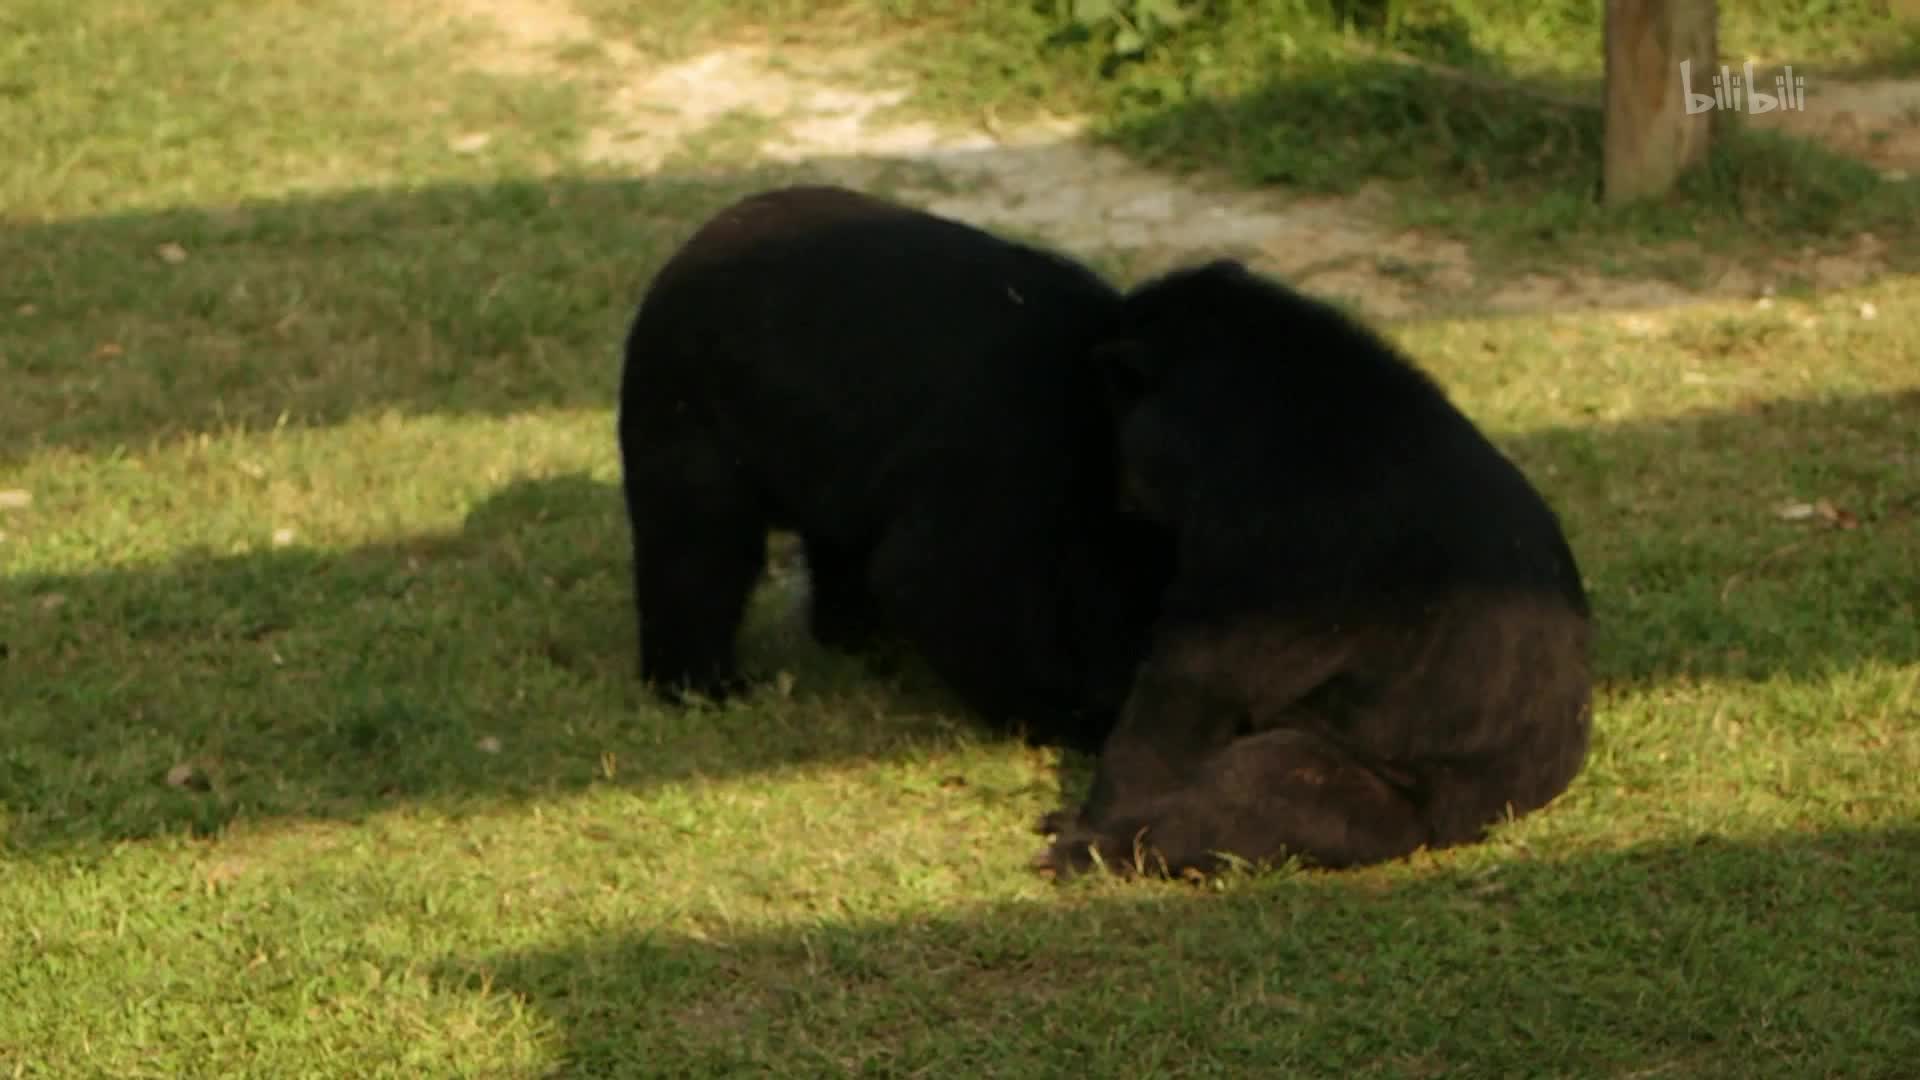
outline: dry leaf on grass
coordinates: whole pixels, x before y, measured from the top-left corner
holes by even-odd
[[[1851,529],[1859,526],[1860,522],[1857,516],[1824,498],[1811,502],[1791,502],[1783,504],[1775,509],[1776,516],[1784,520],[1795,521],[1818,519],[1840,529]]]
[[[1850,529],[1858,527],[1860,523],[1858,517],[1843,508],[1839,508],[1826,499],[1820,499],[1815,504],[1815,512],[1822,519],[1840,529]]]

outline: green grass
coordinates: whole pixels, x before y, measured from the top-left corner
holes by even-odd
[[[1461,317],[1392,326],[1561,507],[1600,615],[1598,733],[1588,768],[1563,799],[1475,847],[1346,875],[1285,872],[1203,886],[1093,881],[1058,888],[1026,872],[1029,820],[1086,782],[1087,763],[985,737],[914,667],[889,672],[819,652],[795,626],[789,563],[758,598],[745,649],[765,689],[726,709],[670,710],[638,689],[611,410],[619,335],[650,270],[705,213],[792,172],[683,156],[667,173],[639,178],[577,160],[601,71],[488,75],[470,63],[474,29],[372,1],[64,5],[29,0],[0,13],[0,292],[0,799],[0,1076],[1133,1075],[1896,1077],[1912,1071],[1920,1006],[1920,586],[1920,278],[1894,274],[1854,290],[1657,313]],[[706,6],[661,40],[663,56],[762,8]],[[1781,516],[1787,504],[1830,504],[1835,520]]]

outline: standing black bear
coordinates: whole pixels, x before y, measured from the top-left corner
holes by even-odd
[[[633,538],[642,677],[666,693],[721,697],[739,688],[734,643],[746,600],[764,568],[766,531],[786,527],[802,537],[812,592],[811,631],[823,644],[854,651],[884,632],[909,642],[966,703],[1003,728],[1026,727],[1030,738],[1096,750],[1126,693],[1169,562],[1159,529],[1118,517],[1112,424],[1099,371],[1088,360],[1092,340],[1119,310],[1121,293],[1079,263],[950,220],[834,186],[803,186],[764,192],[729,206],[698,230],[656,275],[626,339],[618,434]]]
[[[1534,811],[1561,793],[1582,768],[1590,736],[1589,607],[1575,562],[1555,515],[1525,478],[1426,377],[1378,336],[1326,306],[1223,261],[1175,272],[1135,290],[1097,354],[1112,372],[1126,494],[1176,534],[1177,562],[1151,652],[1103,752],[1087,803],[1044,819],[1041,831],[1060,834],[1035,865],[1065,876],[1090,865],[1089,846],[1123,874],[1137,863],[1172,874],[1217,870],[1225,854],[1255,863],[1291,856],[1334,869],[1475,841],[1500,817]]]

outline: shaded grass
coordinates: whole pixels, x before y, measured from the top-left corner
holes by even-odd
[[[1169,106],[1126,111],[1108,120],[1104,135],[1152,163],[1177,169],[1224,167],[1244,183],[1282,185],[1317,192],[1348,192],[1363,182],[1385,182],[1397,193],[1397,221],[1465,239],[1484,262],[1514,270],[1586,255],[1643,273],[1675,246],[1724,258],[1758,258],[1785,248],[1846,249],[1862,231],[1880,234],[1892,247],[1897,267],[1910,269],[1920,247],[1920,181],[1885,179],[1877,170],[1804,141],[1770,132],[1748,132],[1725,120],[1706,166],[1687,175],[1668,197],[1617,210],[1598,204],[1603,122],[1601,112],[1523,98],[1487,86],[1453,82],[1402,65],[1330,55],[1287,65],[1288,76],[1216,94],[1191,96]]]
[[[0,365],[14,391],[0,457],[17,455],[35,445],[91,445],[132,436],[136,448],[151,438],[231,425],[257,429],[277,422],[334,423],[376,405],[408,410],[469,408],[501,413],[536,404],[601,405],[610,400],[617,377],[617,339],[627,303],[638,299],[650,258],[728,196],[754,186],[752,177],[708,189],[668,183],[617,187],[517,179],[490,186],[434,186],[412,192],[360,192],[333,198],[107,218],[12,230],[0,237],[0,249],[14,269],[0,295]],[[188,257],[172,265],[153,253],[171,243]],[[262,364],[263,346],[281,360]]]
[[[5,173],[0,260],[0,784],[0,1074],[71,1076],[697,1075],[723,1071],[1077,1075],[1901,1075],[1911,1067],[1920,939],[1911,873],[1920,808],[1920,538],[1913,497],[1920,438],[1920,280],[1894,276],[1857,291],[1675,312],[1453,319],[1392,327],[1561,506],[1601,614],[1599,725],[1589,766],[1564,799],[1472,848],[1342,876],[1283,872],[1208,889],[1095,881],[1057,889],[1025,872],[1031,818],[1086,781],[1086,763],[984,737],[914,665],[832,657],[809,644],[791,616],[799,588],[784,556],[756,603],[745,649],[763,689],[723,709],[669,710],[638,690],[611,411],[619,332],[647,275],[685,231],[730,197],[797,172],[685,168],[645,180],[610,180],[568,160],[573,114],[535,122],[523,102],[567,97],[502,75],[467,84],[452,120],[426,106],[451,77],[458,39],[404,34],[384,5],[243,6],[178,1],[159,7],[8,7],[0,46],[33,58],[28,96],[4,91],[9,147],[64,146],[68,174]],[[328,102],[246,134],[229,100],[130,93],[159,74],[202,89],[216,62],[170,69],[157,59],[211,55],[227,64],[236,101]],[[219,153],[160,155],[169,169],[122,174],[164,112]],[[142,73],[97,103],[93,127],[19,101],[69,103],[115,63]],[[427,153],[472,130],[522,131],[485,155]],[[266,26],[295,30],[326,69],[284,63]],[[1825,502],[1834,514],[1784,519],[1782,505]],[[395,66],[373,40],[419,49]]]
[[[1092,895],[1067,903],[999,902],[945,912],[724,935],[657,933],[455,964],[469,988],[490,980],[499,1001],[525,1002],[551,1017],[569,1069],[592,1074],[650,1063],[641,1046],[673,1045],[679,1067],[707,1072],[775,1068],[807,1073],[1017,1070],[1020,1075],[1612,1075],[1673,1070],[1691,1076],[1884,1075],[1913,1045],[1907,1021],[1920,996],[1901,964],[1920,944],[1902,880],[1920,842],[1910,827],[1803,835],[1717,836],[1439,869],[1426,867],[1372,882],[1296,879],[1231,889],[1218,897]],[[1804,964],[1785,965],[1778,940],[1817,935],[1823,947]],[[1837,1014],[1826,1004],[1859,997],[1864,1008]],[[646,1000],[643,1012],[607,1007],[620,1000]]]

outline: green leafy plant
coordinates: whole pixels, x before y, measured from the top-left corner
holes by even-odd
[[[1154,45],[1208,11],[1208,0],[1067,0],[1064,5],[1070,32],[1104,41],[1108,52],[1107,67],[1144,57]]]

